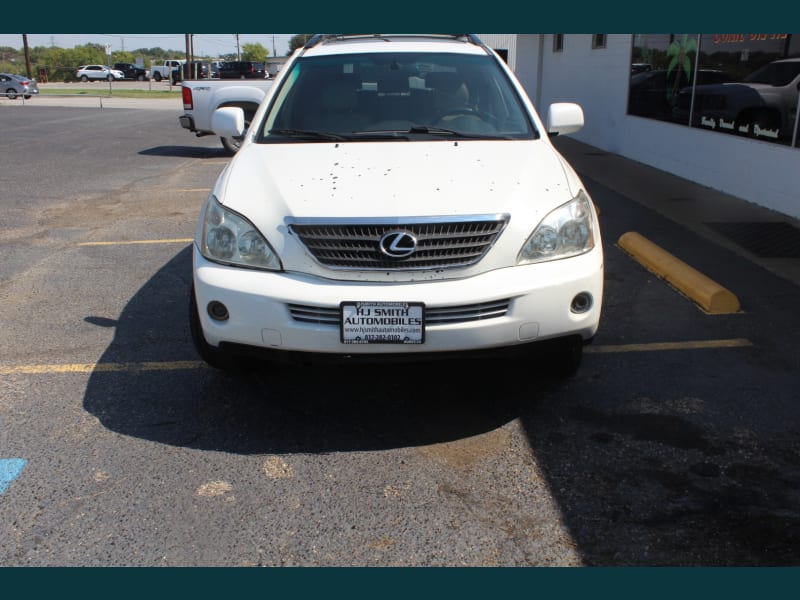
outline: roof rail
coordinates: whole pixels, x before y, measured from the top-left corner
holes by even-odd
[[[408,36],[419,37],[430,37],[454,39],[463,39],[478,46],[486,48],[484,44],[475,34],[467,34],[465,33],[455,34],[365,34],[316,34],[310,38],[304,46],[304,50],[310,48],[322,43],[347,39],[372,38],[380,39],[386,37],[404,37]]]

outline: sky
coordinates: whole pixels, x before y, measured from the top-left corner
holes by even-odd
[[[30,47],[51,45],[63,48],[68,48],[89,43],[95,43],[103,45],[110,44],[112,52],[122,50],[131,51],[140,48],[160,47],[167,50],[171,49],[185,53],[185,34],[139,34],[28,34],[28,43]],[[236,34],[194,34],[194,55],[215,56],[236,52]],[[285,56],[288,49],[289,41],[294,34],[239,34],[239,42],[240,46],[246,43],[259,43],[269,50],[269,56]],[[4,34],[0,35],[0,46],[8,46],[19,49],[23,47],[22,34]]]

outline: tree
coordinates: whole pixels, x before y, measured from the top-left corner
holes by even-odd
[[[135,58],[133,52],[123,51],[112,51],[111,56],[112,65],[115,63],[135,63]]]
[[[244,43],[242,47],[241,57],[243,61],[261,62],[265,62],[267,55],[268,57],[269,51],[264,46],[259,43]]]
[[[305,45],[309,39],[314,35],[312,34],[296,34],[289,40],[289,49],[286,56],[290,56],[296,49],[301,47]]]

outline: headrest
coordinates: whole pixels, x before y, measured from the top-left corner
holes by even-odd
[[[469,102],[469,92],[466,85],[460,77],[455,72],[431,72],[426,75],[425,79],[426,87],[434,89],[434,102],[438,108],[455,108],[460,105],[467,105]]]

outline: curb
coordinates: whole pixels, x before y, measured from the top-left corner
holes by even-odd
[[[633,231],[623,234],[618,241],[618,245],[646,268],[667,281],[690,298],[709,314],[732,314],[740,311],[740,304],[738,299],[733,293],[639,234]]]

